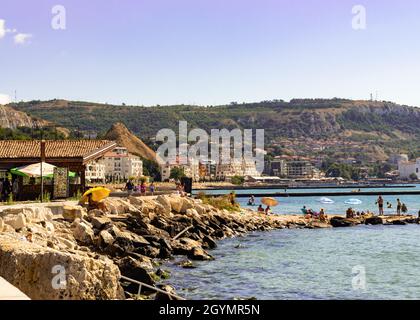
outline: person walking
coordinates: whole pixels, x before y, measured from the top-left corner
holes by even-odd
[[[13,199],[16,200],[18,199],[19,191],[19,182],[17,178],[16,177],[12,184],[12,189]]]
[[[11,184],[9,178],[7,178],[4,180],[3,187],[3,192],[4,200],[7,201],[8,201],[9,195],[11,191]]]
[[[129,196],[130,195],[133,193],[134,185],[131,180],[128,180],[125,187]]]
[[[155,187],[154,182],[152,182],[149,187],[149,189],[151,193],[152,197],[154,195],[155,191]]]
[[[146,183],[143,181],[142,180],[140,187],[141,196],[146,196]]]
[[[380,194],[376,202],[377,206],[378,204],[379,214],[380,216],[384,215],[383,204],[384,206],[384,201],[381,195]]]

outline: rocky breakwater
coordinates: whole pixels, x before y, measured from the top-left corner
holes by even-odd
[[[213,260],[209,250],[217,246],[216,240],[242,235],[251,231],[264,231],[279,228],[312,227],[330,227],[326,224],[309,223],[300,216],[267,216],[248,210],[234,211],[220,210],[197,199],[186,198],[175,195],[153,197],[108,198],[105,202],[105,211],[93,210],[89,211],[77,205],[63,205],[60,215],[52,215],[50,209],[27,205],[11,209],[4,209],[0,214],[0,275],[16,286],[33,299],[90,299],[163,298],[168,297],[143,287],[142,296],[138,296],[138,285],[121,279],[121,275],[151,285],[155,285],[168,277],[168,273],[160,268],[161,261],[179,255],[185,256],[182,264],[186,267],[193,267],[193,260]],[[169,286],[160,286],[165,291],[174,293],[174,289]]]
[[[329,221],[332,227],[348,227],[360,225],[396,225],[419,224],[419,219],[411,215],[397,216],[396,215],[392,216],[380,216],[368,215],[366,216],[362,216],[351,218],[347,218],[340,216],[336,216],[332,217]]]
[[[119,299],[125,297],[119,282],[120,275],[118,267],[109,258],[94,253],[77,244],[70,227],[64,223],[54,220],[50,209],[39,207],[23,206],[11,209],[4,209],[0,214],[0,275],[17,287],[32,299]]]

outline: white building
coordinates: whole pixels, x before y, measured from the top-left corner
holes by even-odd
[[[174,168],[179,168],[183,169],[185,176],[189,178],[192,178],[194,182],[196,182],[200,180],[199,168],[199,164],[198,161],[191,161],[187,164],[167,163],[165,165],[161,166],[161,177],[162,181],[165,181],[170,179],[171,170]]]
[[[417,175],[417,178],[420,178],[420,158],[417,158],[416,161],[400,161],[398,165],[399,177],[402,179],[408,179],[413,173]]]
[[[237,176],[245,177],[250,176],[257,177],[262,175],[257,170],[255,162],[250,160],[242,159],[242,161],[237,161],[233,160],[233,161],[227,164],[218,164],[216,171],[216,178],[220,180],[224,180],[229,181],[232,177]]]
[[[85,176],[86,180],[90,182],[103,182],[105,179],[105,164],[102,162],[94,161],[86,165]]]
[[[86,179],[89,181],[105,181],[106,179],[111,180],[126,180],[132,177],[140,178],[143,174],[143,163],[140,157],[128,153],[127,149],[123,147],[117,147],[111,152],[106,153],[104,157],[95,162],[88,164],[86,170]]]

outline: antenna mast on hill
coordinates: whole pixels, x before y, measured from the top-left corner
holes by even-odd
[[[370,96],[370,101],[373,101],[373,93],[371,93]]]
[[[14,100],[16,104],[17,102],[17,90],[14,90]]]

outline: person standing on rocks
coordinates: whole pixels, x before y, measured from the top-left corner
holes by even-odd
[[[379,211],[379,215],[382,216],[384,215],[383,204],[384,206],[384,201],[381,195],[380,194],[376,202],[376,203],[378,206]]]
[[[400,200],[401,199],[397,199],[397,215],[400,216],[401,214],[402,204]]]

